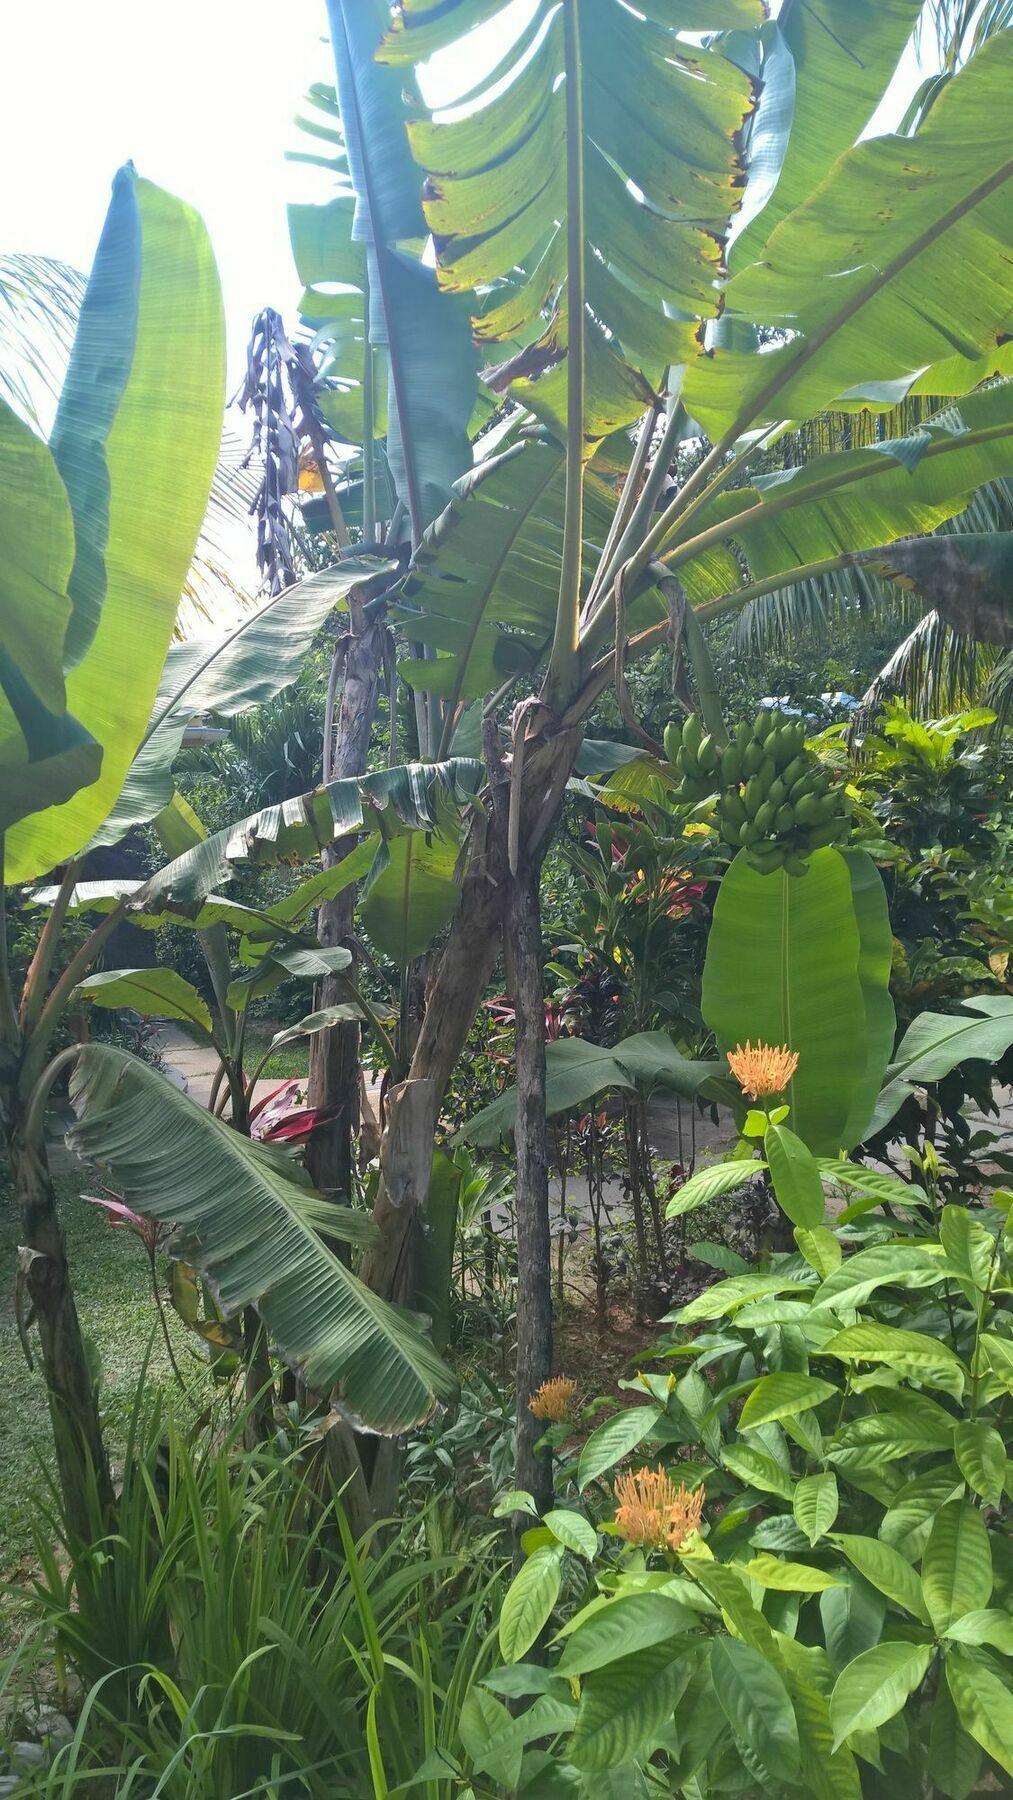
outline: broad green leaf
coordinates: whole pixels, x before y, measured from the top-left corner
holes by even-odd
[[[907,1560],[920,1559],[936,1514],[944,1504],[962,1495],[961,1481],[952,1472],[944,1471],[913,1478],[896,1492],[880,1524],[879,1534],[883,1540],[900,1550]],[[923,1444],[919,1448],[947,1447]]]
[[[1008,1774],[1013,1775],[1013,1696],[983,1658],[961,1645],[954,1645],[947,1653],[945,1664],[946,1681],[962,1726]]]
[[[923,1334],[881,1324],[858,1324],[841,1331],[822,1347],[821,1353],[849,1363],[866,1361],[887,1363],[890,1367],[915,1375],[929,1385],[938,1386],[959,1396],[963,1390],[966,1374],[963,1364],[948,1346]]]
[[[880,1170],[841,1158],[818,1158],[818,1165],[824,1177],[839,1185],[857,1190],[859,1194],[909,1208],[917,1205],[924,1206],[927,1202],[924,1190],[916,1184],[903,1181]]]
[[[961,412],[926,424],[915,436],[807,458],[796,468],[755,476],[751,484],[724,492],[701,514],[699,537],[709,544],[714,534],[733,540],[754,582],[842,556],[908,587],[923,565],[936,577],[918,584],[928,599],[939,593],[945,568],[948,622],[970,635],[1002,641],[1002,596],[1009,586],[1009,556],[1004,533],[981,541],[972,534],[940,538],[938,550],[907,533],[932,531],[963,511],[976,490],[989,481],[1005,479],[1013,469],[1013,397],[1007,385],[961,401]],[[863,942],[863,962],[871,1054],[854,1131],[865,1131],[893,1045],[893,1010],[889,1000],[887,951],[889,936],[885,889],[869,860],[852,869],[855,912]],[[674,551],[675,565],[693,573],[692,538],[685,549]],[[968,591],[977,576],[974,598],[958,598],[961,586]]]
[[[763,1553],[742,1565],[749,1577],[765,1588],[780,1592],[817,1593],[842,1585],[841,1578],[818,1568]]]
[[[472,463],[467,429],[474,408],[477,364],[466,307],[439,289],[435,271],[401,247],[426,237],[420,202],[421,186],[406,139],[407,114],[401,77],[377,62],[376,53],[390,15],[382,0],[328,0],[327,11],[336,70],[338,104],[356,207],[351,238],[365,244],[369,291],[368,342],[386,349],[389,374],[387,456],[399,499],[405,504],[416,540],[449,499],[452,482]]]
[[[239,977],[231,982],[226,992],[226,1004],[233,1011],[240,1012],[292,977],[308,980],[317,980],[326,976],[342,973],[351,966],[351,953],[342,946],[324,947],[279,948],[261,960],[252,974]]]
[[[957,352],[972,359],[995,343],[1009,319],[1003,260],[1011,143],[1007,132],[994,133],[969,156],[975,120],[992,115],[1008,85],[1013,47],[1007,33],[998,33],[952,79],[914,138],[887,136],[867,139],[841,155],[823,182],[775,229],[759,262],[743,267],[726,288],[726,305],[737,316],[770,326],[791,326],[793,338],[760,356],[727,350],[691,364],[683,390],[683,401],[711,438],[777,419],[806,417],[869,383],[912,380],[922,369]]]
[[[582,1515],[567,1509],[554,1509],[544,1515],[544,1523],[564,1547],[590,1560],[596,1555],[598,1540],[594,1526]]]
[[[716,1283],[702,1292],[671,1316],[679,1323],[689,1323],[705,1319],[715,1319],[735,1311],[750,1301],[772,1295],[808,1295],[812,1290],[808,1284],[793,1280],[789,1277],[758,1271]]]
[[[829,1590],[820,1597],[819,1605],[828,1655],[835,1669],[839,1671],[879,1642],[886,1614],[886,1602],[882,1595],[854,1573],[841,1588]]]
[[[439,815],[469,803],[482,775],[482,764],[468,759],[453,759],[444,763],[408,763],[333,782],[287,802],[264,809],[212,835],[162,868],[137,892],[137,901],[146,910],[171,899],[177,907],[194,906],[243,867],[272,866],[317,858],[320,849],[369,826],[374,833],[378,825],[388,837],[404,831],[435,831]]]
[[[716,1163],[697,1170],[680,1187],[666,1208],[666,1217],[672,1218],[680,1216],[741,1189],[768,1165],[764,1162],[750,1158]]]
[[[285,1045],[316,1034],[344,1021],[363,1018],[362,1010],[353,1004],[337,1004],[319,1010],[307,1015],[294,1025],[283,1029],[271,1038],[269,1049],[272,1051]]]
[[[769,1421],[792,1416],[797,1413],[820,1405],[840,1392],[834,1385],[818,1378],[788,1371],[762,1376],[748,1395],[739,1418],[740,1430],[752,1429]]]
[[[676,1641],[672,1640],[645,1647],[596,1670],[583,1681],[576,1724],[568,1749],[568,1759],[587,1772],[608,1770],[645,1757],[671,1717],[689,1678],[690,1666],[685,1660],[680,1661]]]
[[[1013,995],[990,996],[988,1007],[976,1007],[973,1002],[965,1002],[965,1012],[944,1015],[927,1011],[914,1017],[887,1071],[887,1081],[869,1131],[880,1131],[893,1117],[903,1100],[918,1085],[941,1080],[958,1064],[973,1057],[996,1063],[1013,1042]]]
[[[943,1208],[939,1230],[940,1240],[949,1262],[983,1292],[988,1286],[995,1256],[995,1238],[985,1227],[975,1221],[967,1207],[958,1205],[948,1205]]]
[[[910,1693],[920,1684],[932,1659],[933,1647],[898,1641],[885,1641],[864,1652],[846,1666],[838,1677],[830,1698],[830,1715],[834,1733],[834,1749],[854,1733],[874,1730],[893,1717],[904,1705]]]
[[[950,1273],[945,1260],[914,1244],[877,1245],[848,1257],[841,1267],[824,1280],[813,1301],[813,1308],[859,1309],[880,1286],[889,1285],[917,1289],[930,1286],[947,1278]]]
[[[533,39],[525,35],[471,95],[469,113],[445,124],[420,121],[410,128],[414,153],[427,172],[425,211],[436,242],[441,281],[454,290],[493,286],[492,301],[475,322],[480,341],[533,347],[508,363],[498,382],[517,376],[512,392],[558,430],[570,329],[565,236],[567,178],[580,196],[586,247],[584,260],[587,291],[585,437],[588,448],[642,411],[647,381],[658,383],[667,364],[680,364],[696,352],[693,318],[716,316],[720,240],[737,200],[742,167],[737,137],[754,102],[748,77],[710,46],[694,44],[692,72],[671,54],[671,14],[643,17],[610,0],[575,21],[582,121],[580,145],[567,139],[563,16],[544,0],[536,7],[545,29]],[[696,13],[704,30],[720,30],[727,19],[761,21],[760,6],[737,3],[677,9],[680,27]],[[384,53],[407,58],[413,33],[406,17]],[[446,8],[443,38],[472,23],[461,6]],[[547,322],[543,304],[550,293],[555,304]]]
[[[582,1676],[639,1650],[674,1639],[694,1628],[698,1621],[696,1615],[678,1600],[663,1592],[643,1592],[623,1595],[610,1601],[568,1634],[557,1666],[561,1676]]]
[[[198,1027],[209,1038],[212,1033],[212,1019],[206,1003],[191,983],[169,967],[155,967],[147,969],[106,970],[91,974],[74,989],[76,995],[101,1007],[115,1009],[128,1008],[145,1016],[162,1017],[185,1020]]]
[[[78,523],[78,558],[71,580],[80,622],[65,688],[69,712],[102,748],[101,774],[77,794],[14,827],[7,839],[7,880],[26,880],[47,871],[83,848],[113,806],[150,716],[182,589],[204,514],[219,447],[224,387],[224,327],[218,278],[207,234],[194,211],[125,167],[118,174],[55,425],[54,444]],[[129,325],[123,324],[122,295],[132,295]],[[166,370],[173,371],[167,399]]]
[[[536,1519],[539,1515],[533,1497],[525,1490],[510,1490],[498,1497],[492,1511],[492,1516],[496,1518],[508,1516],[512,1513],[523,1511]]]
[[[414,687],[440,694],[451,707],[483,697],[510,677],[532,670],[543,655],[552,635],[558,596],[558,565],[562,542],[565,471],[559,446],[528,439],[479,464],[456,483],[449,505],[434,521],[416,551],[394,615],[409,639],[436,652],[435,660],[401,660],[401,671]],[[615,501],[604,484],[589,475],[585,488],[585,557],[592,570],[605,541]]]
[[[789,1666],[789,1687],[799,1732],[802,1763],[801,1777],[804,1792],[815,1800],[862,1800],[862,1783],[854,1757],[849,1747],[841,1746],[836,1753],[832,1752],[833,1736],[827,1700],[818,1689]]]
[[[825,1204],[822,1184],[816,1163],[811,1153],[799,1137],[784,1124],[769,1125],[764,1135],[764,1151],[778,1204],[794,1225],[812,1231],[823,1222]]]
[[[546,1113],[550,1117],[575,1107],[583,1107],[588,1100],[610,1089],[647,1092],[661,1086],[689,1098],[698,1093],[708,1079],[720,1070],[720,1064],[686,1060],[675,1048],[666,1032],[638,1033],[609,1050],[580,1038],[560,1038],[546,1045]],[[466,1124],[458,1136],[483,1146],[496,1144],[512,1130],[516,1109],[516,1087],[510,1086]],[[629,1046],[629,1062],[624,1061]]]
[[[519,1662],[535,1642],[550,1616],[559,1593],[563,1550],[560,1544],[535,1550],[520,1567],[504,1598],[501,1608],[498,1628],[500,1652],[507,1663]]]
[[[888,1598],[921,1622],[928,1623],[929,1619],[921,1583],[915,1570],[894,1548],[878,1539],[854,1534],[834,1534],[833,1539],[861,1575]]]
[[[395,574],[397,564],[379,559],[351,557],[330,568],[304,578],[245,615],[228,631],[193,637],[169,646],[145,739],[132,762],[116,804],[94,839],[99,844],[116,842],[131,825],[151,819],[173,796],[172,764],[179,752],[185,728],[192,715],[208,711],[230,719],[276,697],[295,679],[319,630],[352,588]]]
[[[793,1514],[797,1524],[813,1545],[830,1530],[836,1519],[839,1508],[839,1496],[836,1478],[831,1471],[805,1477],[796,1484],[792,1497]]]
[[[957,1425],[954,1435],[954,1453],[958,1468],[972,1490],[997,1509],[1001,1504],[1007,1469],[1006,1449],[1002,1437],[995,1428],[982,1421],[963,1420]]]
[[[866,1013],[866,1056],[863,1077],[854,1094],[842,1142],[847,1145],[860,1143],[867,1132],[894,1044],[896,1029],[895,1011],[890,989],[893,949],[893,938],[885,887],[879,870],[866,851],[845,848],[842,853],[850,874],[854,909],[860,937],[859,973]],[[909,0],[894,8],[909,16],[912,9]],[[869,14],[883,11],[875,3],[866,9]]]
[[[722,1464],[747,1485],[785,1499],[791,1499],[792,1487],[789,1475],[773,1458],[750,1445],[738,1443],[722,1447],[720,1454]]]
[[[740,851],[721,881],[714,909],[703,975],[702,1010],[723,1054],[746,1040],[787,1046],[799,1055],[799,1066],[787,1092],[793,1128],[812,1152],[835,1154],[840,1150],[851,1101],[866,1068],[865,1005],[859,973],[860,943],[847,864],[836,850],[816,850],[805,877],[756,873]]]
[[[851,148],[875,111],[920,11],[920,0],[851,0],[842,12],[832,0],[807,0],[806,6],[785,8],[784,43],[793,67],[792,104],[780,138],[780,159],[776,183],[762,210],[734,242],[729,263],[735,272],[759,256],[776,225],[808,197],[841,153]],[[761,72],[765,82],[769,79],[765,57]],[[834,106],[827,107],[827,94],[834,95]]]
[[[975,1609],[963,1614],[948,1627],[943,1634],[948,1640],[973,1645],[989,1644],[1007,1655],[1013,1655],[1013,1619],[1008,1612],[991,1609]]]
[[[716,1637],[711,1649],[711,1673],[717,1697],[734,1734],[759,1758],[761,1765],[777,1780],[790,1782],[798,1778],[800,1755],[798,1730],[789,1695],[781,1675],[771,1661],[752,1646],[730,1637]]]
[[[414,1316],[388,1304],[365,1288],[325,1244],[315,1227],[320,1200],[296,1166],[238,1133],[192,1101],[147,1064],[110,1046],[92,1043],[80,1049],[71,1078],[71,1101],[78,1120],[68,1137],[77,1152],[104,1165],[129,1205],[148,1217],[173,1224],[185,1239],[187,1258],[211,1284],[228,1318],[254,1305],[284,1354],[299,1368],[312,1392],[336,1391],[344,1408],[376,1431],[401,1432],[428,1415],[437,1397],[452,1395],[455,1383]]]
[[[793,1235],[800,1252],[812,1268],[823,1278],[827,1278],[841,1266],[843,1254],[840,1242],[833,1232],[821,1224],[811,1229],[796,1226]]]
[[[360,900],[359,915],[373,944],[403,969],[425,951],[453,917],[461,891],[455,876],[459,845],[438,834],[411,833],[393,839],[378,860],[378,872],[371,876],[364,897]]]
[[[965,1800],[977,1784],[981,1770],[982,1754],[981,1747],[963,1728],[956,1710],[948,1683],[944,1679],[938,1684],[933,1702],[930,1722],[928,1754],[934,1786],[951,1800]]]
[[[615,1414],[594,1430],[587,1439],[580,1453],[577,1481],[580,1491],[631,1451],[652,1431],[663,1411],[660,1405],[652,1403]]]
[[[74,526],[69,502],[49,448],[0,400],[0,609],[4,622],[4,641],[0,651],[0,829],[5,831],[27,815],[69,799],[77,789],[94,781],[101,768],[102,747],[67,713],[62,651],[72,608],[67,586],[74,558]]]
[[[987,1531],[980,1511],[962,1499],[944,1505],[936,1515],[922,1561],[922,1585],[929,1616],[937,1633],[941,1633],[967,1613],[986,1608],[992,1592],[993,1583],[991,1550]]]
[[[753,1603],[747,1582],[738,1571],[738,1565],[723,1564],[703,1555],[691,1555],[684,1552],[681,1559],[683,1568],[711,1599],[720,1606],[729,1630],[770,1659],[776,1657],[775,1638],[768,1621]]]

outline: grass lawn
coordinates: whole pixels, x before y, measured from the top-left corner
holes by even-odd
[[[177,1392],[160,1331],[150,1343],[157,1323],[146,1254],[130,1232],[110,1227],[102,1211],[79,1200],[79,1188],[95,1190],[95,1177],[73,1169],[58,1174],[56,1181],[73,1282],[83,1329],[101,1355],[103,1404],[109,1448],[114,1461],[120,1451],[139,1372],[151,1343],[147,1380],[151,1389]],[[41,1372],[29,1370],[14,1322],[12,1301],[19,1230],[17,1215],[5,1172],[0,1181],[0,1323],[0,1581],[23,1579],[32,1558],[32,1525],[40,1520],[39,1496],[45,1487],[41,1463],[52,1467],[50,1422]],[[170,1310],[168,1317],[176,1357],[185,1376],[201,1387],[205,1376],[192,1351],[200,1347]]]
[[[261,1072],[260,1079],[280,1081],[294,1077],[305,1079],[308,1073],[309,1055],[309,1040],[304,1038],[293,1043],[286,1044],[271,1052]],[[244,1063],[247,1073],[251,1072],[275,1035],[285,1029],[283,1025],[264,1019],[250,1019],[246,1032]]]

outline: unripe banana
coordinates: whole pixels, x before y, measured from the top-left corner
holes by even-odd
[[[840,821],[835,820],[817,826],[808,832],[808,848],[813,850],[833,844],[838,839]]]
[[[800,827],[817,826],[823,818],[820,801],[810,793],[805,793],[796,801],[792,801],[796,825]]]
[[[768,799],[777,808],[789,797],[782,777],[778,776],[771,782],[767,795]]]
[[[762,837],[768,835],[774,830],[777,811],[776,807],[768,798],[760,805],[755,816],[755,823]]]
[[[811,795],[815,797],[815,793],[812,774],[808,771],[790,784],[788,797],[793,804],[797,804],[800,799],[807,795]]]
[[[757,778],[761,783],[765,794],[769,795],[770,787],[776,776],[776,771],[773,760],[769,755],[765,755],[757,772]]]
[[[790,849],[785,855],[784,864],[786,872],[794,876],[803,876],[808,873],[809,867],[808,859],[805,855]]]
[[[765,800],[765,794],[763,786],[758,775],[753,775],[746,784],[742,797],[745,810],[749,818],[755,818],[759,808]]]
[[[730,789],[722,796],[721,807],[722,815],[732,823],[740,825],[747,819],[747,814],[740,795],[736,789]]]
[[[764,875],[772,873],[783,866],[785,854],[784,849],[778,845],[764,845],[748,852],[748,859],[752,867],[759,873]]]
[[[736,786],[740,778],[741,762],[741,753],[736,743],[731,743],[722,750],[720,762],[722,779],[726,786]]]
[[[694,763],[684,742],[679,748],[676,754],[675,763],[676,768],[680,775],[686,777],[693,771]]]
[[[683,745],[695,759],[698,754],[703,735],[700,719],[696,714],[691,714],[684,723],[682,738]]]
[[[750,738],[742,753],[741,762],[743,776],[747,780],[757,772],[763,760],[763,748],[761,743],[754,738]]]
[[[775,823],[775,828],[779,836],[783,836],[792,830],[795,822],[794,808],[787,804],[783,804],[777,811]]]
[[[760,843],[763,834],[755,821],[747,819],[740,829],[739,836],[739,842],[744,846],[749,846]]]
[[[805,756],[795,755],[783,771],[782,778],[789,790],[809,774],[809,765]]]
[[[702,738],[698,753],[698,761],[702,770],[709,774],[717,771],[719,764],[718,750],[711,735],[707,734]]]
[[[737,727],[733,741],[740,757],[753,735],[752,724],[744,722]]]
[[[663,736],[663,741],[665,753],[670,764],[675,764],[678,751],[682,741],[682,728],[680,724],[673,722],[666,725]]]
[[[757,714],[753,728],[753,735],[759,742],[764,743],[771,731],[775,727],[776,721],[774,713],[769,709],[764,708]]]

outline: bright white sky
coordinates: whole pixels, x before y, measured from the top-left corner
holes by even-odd
[[[106,207],[111,176],[120,164],[132,158],[139,171],[197,206],[207,223],[219,262],[229,330],[229,394],[239,385],[249,321],[263,305],[275,305],[292,324],[299,292],[288,246],[286,206],[291,199],[326,198],[326,174],[284,161],[286,151],[301,146],[293,118],[311,81],[332,79],[324,0],[175,0],[167,7],[145,0],[36,0],[36,4],[3,6],[2,45],[7,80],[0,115],[0,248],[59,257],[87,273]],[[487,45],[492,62],[510,34],[501,25]],[[458,92],[482,71],[476,66],[456,71]],[[445,81],[426,85],[432,101],[450,96]],[[516,0],[520,18],[530,11],[531,0]]]

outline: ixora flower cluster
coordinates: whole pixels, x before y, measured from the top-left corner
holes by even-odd
[[[619,1476],[615,1486],[617,1506],[615,1523],[619,1533],[627,1544],[675,1552],[691,1534],[700,1529],[704,1492],[702,1487],[692,1490],[676,1485],[665,1471],[644,1468]]]
[[[734,849],[745,848],[751,866],[764,875],[782,867],[790,874],[805,875],[812,850],[845,842],[851,833],[850,803],[841,784],[835,786],[815,755],[805,748],[805,726],[802,720],[789,719],[774,709],[763,708],[753,722],[740,725],[732,739],[722,747],[704,731],[697,715],[691,715],[683,725],[670,724],[663,735],[666,755],[681,777],[684,798],[696,803],[720,791],[715,820],[723,839]]]
[[[560,1423],[569,1417],[576,1389],[575,1380],[560,1376],[551,1379],[542,1384],[529,1402],[529,1409],[536,1418],[548,1422]]]
[[[757,1100],[783,1095],[798,1066],[799,1056],[786,1046],[774,1046],[758,1043],[754,1046],[747,1040],[745,1045],[739,1045],[726,1056],[729,1070],[747,1097]]]

